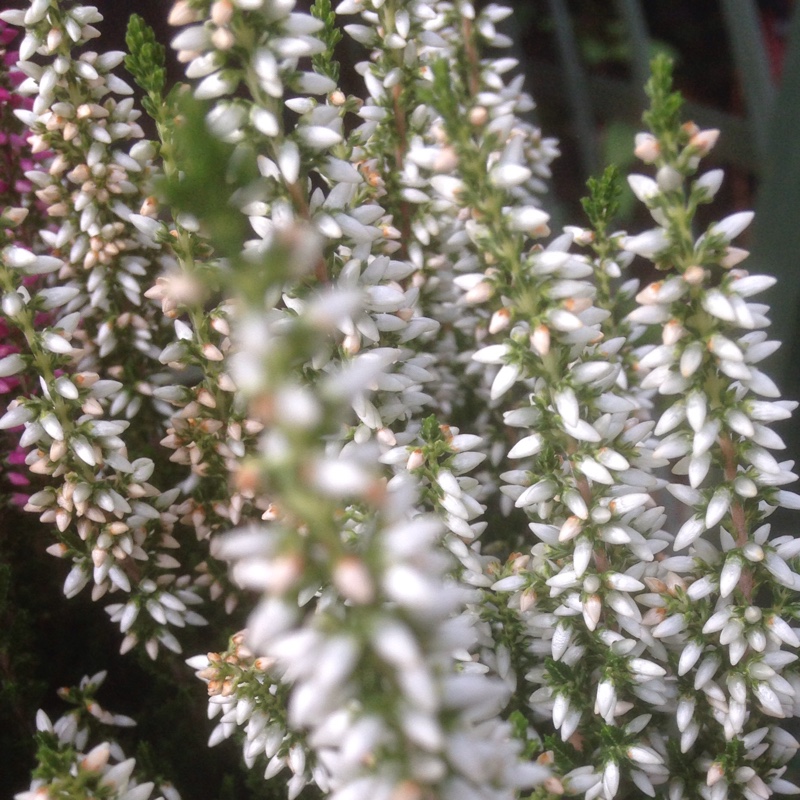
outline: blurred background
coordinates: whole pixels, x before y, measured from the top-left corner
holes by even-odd
[[[560,139],[562,155],[554,167],[553,189],[546,202],[557,226],[584,222],[580,204],[587,178],[611,162],[633,170],[633,136],[640,128],[649,60],[659,50],[675,59],[676,84],[686,99],[685,117],[722,131],[720,142],[705,167],[723,166],[728,178],[712,210],[716,219],[738,210],[756,209],[756,223],[743,239],[753,253],[745,268],[779,276],[779,284],[766,299],[772,305],[773,337],[785,342],[768,369],[789,398],[800,398],[800,19],[789,0],[511,0],[515,15],[503,26],[538,106],[533,115],[545,134]],[[99,700],[104,706],[143,720],[123,744],[152,773],[174,778],[185,800],[284,797],[281,781],[273,790],[264,784],[258,770],[244,771],[238,746],[230,740],[212,752],[204,749],[211,726],[205,720],[204,690],[179,657],[169,654],[156,670],[145,657],[115,657],[120,639],[103,610],[85,594],[66,603],[61,592],[66,566],[42,552],[51,541],[32,516],[8,508],[0,511],[0,772],[0,799],[26,788],[34,761],[33,724],[36,708],[43,707],[55,717],[66,709],[55,696],[56,687],[106,667],[111,673]],[[174,34],[165,23],[169,0],[97,0],[104,17],[102,49],[124,49],[125,26],[131,12],[142,15],[166,43]],[[651,224],[628,193],[620,214],[619,228],[641,229]],[[782,430],[790,453],[800,453],[800,425]],[[186,646],[186,656],[202,652],[209,646],[201,629]],[[342,58],[345,69],[362,55],[344,48]],[[170,79],[180,79],[179,65],[170,62]],[[231,632],[244,620],[233,619]]]

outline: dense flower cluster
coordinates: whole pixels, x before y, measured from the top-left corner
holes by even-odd
[[[136,759],[126,757],[119,744],[111,737],[89,747],[99,726],[131,727],[137,723],[126,715],[114,714],[101,707],[93,697],[106,678],[106,672],[101,672],[91,676],[84,676],[78,686],[59,690],[61,697],[76,707],[53,722],[42,710],[38,712],[36,719],[40,750],[40,766],[29,790],[16,795],[17,800],[46,800],[59,797],[102,797],[111,800],[149,800],[153,798],[154,782],[138,782],[135,775]],[[178,792],[169,784],[165,783],[158,787],[158,797],[153,800],[180,800]]]
[[[541,203],[557,146],[523,118],[533,107],[510,58],[483,55],[511,42],[498,28],[510,11],[460,0],[315,0],[310,13],[295,12],[293,0],[177,0],[168,15],[187,86],[168,92],[160,44],[137,16],[128,27],[129,55],[89,51],[101,19],[96,9],[63,0],[35,0],[0,17],[21,29],[19,92],[33,101],[15,110],[36,161],[24,167],[46,218],[31,241],[18,239],[29,198],[2,208],[0,267],[4,321],[27,345],[0,353],[1,379],[35,374],[41,393],[15,399],[0,420],[0,429],[20,427],[25,462],[41,484],[25,506],[56,530],[50,553],[71,561],[64,592],[72,598],[89,582],[124,635],[120,650],[181,651],[180,628],[210,621],[207,653],[187,660],[207,686],[211,746],[238,735],[246,764],[272,778],[287,768],[290,799],[311,783],[337,800],[503,800],[521,796],[762,798],[800,791],[784,774],[799,744],[778,720],[797,715],[798,541],[765,521],[777,507],[800,509],[791,466],[770,454],[784,444],[768,426],[794,409],[757,365],[777,346],[766,338],[767,308],[748,299],[772,284],[741,267],[747,253],[733,245],[752,217],[736,212],[695,235],[696,208],[713,200],[723,173],[699,170],[718,133],[680,122],[667,62],[657,60],[648,90],[653,104],[634,150],[656,173],[628,178],[657,227],[635,236],[611,229],[619,189],[611,172],[591,183],[585,224],[552,235]],[[133,764],[107,741],[90,750],[80,725],[40,717],[45,769],[19,798],[96,796],[146,800],[154,786],[130,781]],[[344,35],[364,58],[355,65],[364,92],[350,97],[340,87],[336,47]],[[123,61],[144,95],[159,141],[145,141],[129,83],[117,74]],[[636,255],[666,275],[643,287],[623,275]],[[224,615],[258,595],[245,630],[232,635]]]

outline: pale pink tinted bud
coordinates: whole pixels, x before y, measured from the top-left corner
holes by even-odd
[[[637,133],[635,139],[634,155],[646,163],[653,163],[658,157],[660,153],[660,146],[657,139],[651,134],[647,133]]]
[[[81,767],[88,771],[96,772],[102,770],[108,762],[110,751],[110,746],[108,742],[103,742],[92,749],[84,758],[81,763]]]
[[[683,275],[683,280],[688,284],[694,286],[700,285],[704,281],[706,274],[704,269],[698,265],[692,265],[687,268]]]
[[[445,173],[452,172],[458,165],[458,157],[455,150],[452,146],[446,146],[440,150],[434,162],[433,167],[434,171],[438,173]]]
[[[724,769],[719,762],[713,762],[710,767],[707,773],[706,782],[708,786],[712,786],[722,779],[725,774]]]
[[[487,301],[492,295],[494,291],[492,286],[489,283],[482,281],[470,289],[464,296],[465,302],[472,304],[478,304]]]
[[[224,51],[231,49],[235,43],[235,38],[233,34],[229,29],[222,27],[216,29],[211,37],[211,42],[217,50]]]
[[[27,208],[16,207],[12,208],[6,209],[4,216],[13,226],[19,225],[25,220],[29,213]]]
[[[729,269],[737,265],[746,259],[749,255],[749,251],[741,248],[733,247],[727,247],[724,255],[720,263],[723,268]]]
[[[351,333],[344,338],[342,346],[344,351],[349,355],[354,355],[358,353],[361,347],[361,341],[358,333]]]
[[[689,146],[697,155],[704,156],[714,147],[719,137],[720,131],[717,129],[705,129],[698,132],[691,137],[689,142]]]
[[[168,18],[168,24],[178,26],[188,24],[199,20],[200,16],[199,13],[190,7],[188,0],[178,0],[170,11]]]
[[[230,0],[216,0],[211,7],[211,18],[214,24],[218,26],[222,26],[227,25],[231,18],[233,13],[233,7]]]
[[[52,28],[48,33],[46,41],[48,50],[52,53],[59,47],[63,39],[63,33],[57,28]]]
[[[488,121],[488,111],[482,106],[474,106],[469,113],[469,120],[472,125],[477,126],[482,126]]]
[[[333,583],[342,596],[354,603],[362,605],[372,602],[375,593],[372,578],[364,562],[354,556],[347,556],[340,560],[333,569]]]
[[[225,359],[221,351],[214,345],[210,343],[205,343],[202,348],[202,352],[205,358],[212,361],[221,361]]]

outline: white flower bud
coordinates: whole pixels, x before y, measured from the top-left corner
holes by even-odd
[[[665,165],[659,168],[656,178],[659,189],[663,192],[675,191],[681,188],[683,184],[683,179],[679,172],[669,165]]]
[[[0,377],[9,377],[17,374],[26,368],[26,361],[19,353],[13,353],[1,359],[0,360]]]
[[[239,74],[232,70],[222,70],[209,75],[202,80],[195,89],[195,97],[199,100],[208,100],[232,94],[238,85],[239,81]]]
[[[626,237],[623,241],[623,248],[628,251],[647,258],[651,258],[666,249],[670,243],[666,231],[661,228],[657,228],[631,237]]]
[[[629,186],[639,200],[644,203],[648,203],[649,200],[655,197],[659,194],[659,186],[653,179],[643,175],[633,174],[627,177]]]

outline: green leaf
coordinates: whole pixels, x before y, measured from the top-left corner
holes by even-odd
[[[431,444],[444,439],[437,417],[432,415],[423,420],[421,438],[427,443]]]

